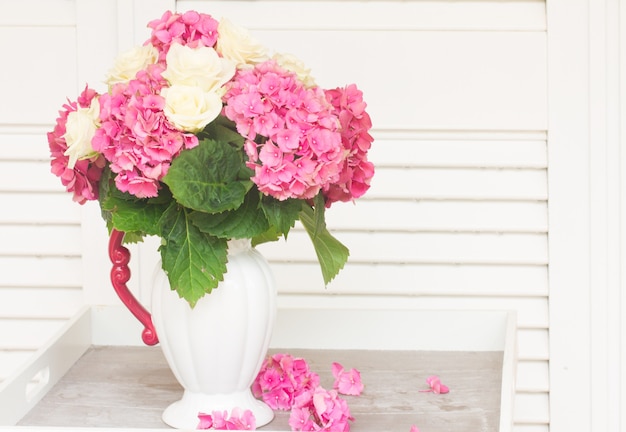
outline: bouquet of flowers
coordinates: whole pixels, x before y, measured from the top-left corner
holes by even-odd
[[[108,228],[125,232],[125,242],[136,242],[148,235],[160,236],[162,265],[174,290],[192,305],[218,285],[226,269],[228,239],[251,238],[253,245],[285,237],[299,219],[312,240],[326,284],[344,267],[349,251],[326,228],[325,211],[338,201],[352,201],[367,192],[375,169],[366,156],[373,140],[369,133],[371,123],[361,91],[353,84],[329,90],[318,87],[307,68],[295,57],[277,53],[272,55],[246,31],[225,19],[217,20],[207,14],[190,11],[183,14],[168,12],[148,24],[152,36],[141,46],[119,56],[106,77],[107,91],[101,94],[87,85],[76,101],[68,101],[60,111],[54,130],[48,134],[52,171],[80,204],[97,199]]]

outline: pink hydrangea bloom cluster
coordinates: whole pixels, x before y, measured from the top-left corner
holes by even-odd
[[[278,353],[267,358],[252,386],[253,394],[268,404],[272,409],[291,410],[289,423],[293,431],[315,431],[344,432],[350,430],[350,421],[354,420],[350,413],[347,403],[339,394],[360,395],[363,388],[359,371],[355,369],[346,372],[341,364],[334,362],[332,367],[335,380],[332,390],[327,390],[320,386],[320,376],[311,371],[307,362],[301,358],[295,358],[288,354]]]
[[[159,61],[164,62],[170,46],[175,43],[189,46],[193,48],[201,46],[212,47],[216,44],[218,37],[218,21],[209,15],[193,11],[189,11],[182,14],[174,13],[170,11],[166,11],[161,18],[151,21],[147,26],[152,29],[150,39],[146,42],[151,44],[159,51]]]
[[[73,201],[83,204],[88,200],[96,200],[98,196],[98,185],[106,161],[101,154],[88,159],[78,160],[73,168],[68,168],[69,156],[65,156],[68,146],[64,136],[66,132],[66,125],[69,114],[79,108],[89,108],[93,99],[99,97],[95,90],[86,87],[76,101],[63,105],[63,109],[59,113],[54,129],[47,134],[48,141],[51,154],[51,172],[60,178],[67,191],[73,193]]]
[[[346,401],[339,396],[336,390],[327,390],[318,386],[315,390],[303,393],[296,398],[295,402],[290,415],[289,422],[290,427],[295,431],[315,431],[346,432],[350,431],[350,421],[355,419],[350,415],[350,411]]]
[[[294,73],[282,68],[271,59],[252,68],[239,71],[231,82],[223,99],[225,103],[224,114],[235,123],[239,133],[247,138],[245,149],[249,160],[248,165],[255,173],[252,179],[260,191],[281,200],[289,198],[308,199],[314,197],[323,186],[336,181],[345,158],[342,145],[338,119],[320,87],[306,88]]]
[[[227,411],[213,411],[212,414],[206,414],[202,413],[198,414],[199,422],[197,429],[208,430],[256,430],[256,420],[252,412],[249,410],[242,411],[236,408],[234,408],[229,416]]]
[[[308,364],[305,359],[294,357],[290,354],[278,353],[267,358],[264,362],[259,373],[252,386],[252,391],[256,398],[260,398],[274,410],[289,410],[293,405],[296,398],[301,394],[314,389],[319,386],[320,380],[319,375],[311,371]]]
[[[374,172],[374,165],[368,161],[367,154],[373,141],[373,137],[369,133],[372,123],[369,115],[365,110],[367,106],[363,99],[363,95],[356,85],[352,84],[345,87],[325,91],[326,97],[334,108],[333,112],[339,119],[341,126],[341,133],[342,145],[348,155],[343,162],[339,177],[336,182],[324,186],[323,191],[328,208],[335,201],[351,201],[363,195],[369,188]]]
[[[92,142],[93,149],[103,154],[110,163],[111,172],[116,173],[115,184],[120,191],[127,192],[140,198],[154,197],[158,195],[161,180],[167,173],[173,159],[184,149],[189,149],[198,145],[198,139],[195,135],[178,130],[168,121],[163,111],[165,100],[159,93],[167,83],[162,77],[163,65],[151,65],[137,73],[136,78],[126,83],[116,83],[109,92],[100,96],[100,115],[101,127],[97,130]]]

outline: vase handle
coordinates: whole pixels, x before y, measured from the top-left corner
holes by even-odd
[[[122,243],[124,236],[124,232],[113,229],[111,232],[109,242],[109,256],[113,265],[111,271],[110,276],[113,287],[121,301],[140,322],[144,327],[142,334],[142,339],[145,344],[150,346],[155,345],[159,342],[152,320],[151,314],[143,307],[128,288],[126,284],[130,278],[131,273],[128,264],[130,260],[130,252]]]

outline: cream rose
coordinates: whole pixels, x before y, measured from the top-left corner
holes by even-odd
[[[272,58],[276,61],[278,65],[296,74],[301,82],[308,88],[315,87],[316,85],[314,78],[311,76],[310,71],[301,60],[294,56],[290,54],[286,54],[276,53]]]
[[[224,57],[235,62],[238,68],[242,68],[262,62],[268,59],[267,49],[255,39],[251,37],[247,30],[238,26],[223,18],[219,21],[218,30],[219,35],[216,47],[218,53]]]
[[[232,61],[221,58],[213,48],[207,47],[192,48],[178,44],[173,44],[170,48],[166,57],[167,68],[161,75],[173,86],[177,85],[196,86],[201,88],[206,92],[214,91],[223,85],[233,77],[236,71],[235,65]]]
[[[73,169],[78,160],[89,158],[96,154],[92,147],[91,142],[99,125],[99,114],[100,108],[98,99],[94,98],[88,108],[79,108],[68,115],[66,123],[66,132],[63,136],[66,142],[68,147],[64,154],[65,156],[69,156],[68,168]]]
[[[137,47],[123,53],[117,57],[112,68],[107,74],[105,81],[109,86],[119,82],[127,82],[135,78],[136,73],[140,70],[151,64],[157,63],[158,57],[158,51],[152,45],[148,44],[143,46]]]
[[[219,92],[205,92],[198,86],[172,85],[174,86],[162,89],[161,94],[165,99],[164,113],[168,120],[172,122],[178,129],[188,132],[196,133],[201,130],[218,116],[222,109],[222,102]]]

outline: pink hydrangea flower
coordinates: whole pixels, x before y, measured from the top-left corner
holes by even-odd
[[[324,186],[323,191],[327,208],[335,201],[351,201],[363,195],[369,188],[374,172],[374,165],[368,161],[368,153],[374,138],[368,133],[372,126],[370,117],[366,111],[366,104],[363,100],[362,92],[352,83],[344,88],[339,88],[325,92],[327,98],[334,108],[333,113],[338,117],[341,124],[341,141],[347,155],[342,164],[338,180],[330,184]]]
[[[95,90],[86,87],[77,100],[64,105],[60,111],[53,131],[47,134],[51,157],[51,172],[60,178],[67,191],[73,193],[73,200],[83,205],[86,201],[98,199],[98,185],[106,162],[103,156],[98,154],[90,158],[77,161],[72,169],[68,167],[70,157],[65,155],[68,146],[64,136],[66,132],[66,125],[69,114],[79,108],[89,108],[93,99],[99,97]]]
[[[350,415],[350,411],[346,401],[339,396],[336,390],[326,390],[321,387],[317,387],[313,390],[307,391],[299,395],[296,399],[290,415],[289,422],[290,427],[295,431],[317,431],[340,432],[346,432],[350,430],[350,422],[355,419]]]
[[[261,192],[281,200],[290,198],[307,199],[313,198],[324,186],[337,181],[346,156],[342,144],[339,121],[324,93],[319,87],[306,88],[294,73],[282,68],[271,59],[250,69],[240,70],[228,85],[224,99],[224,115],[234,122],[239,133],[247,138],[245,149],[249,160],[247,165],[255,172],[252,180]]]
[[[266,403],[273,409],[283,410],[287,410],[291,409],[296,398],[301,394],[311,390],[318,386],[320,381],[319,376],[310,370],[308,363],[303,358],[296,358],[288,354],[277,353],[267,358],[264,362],[259,373],[252,385],[252,391],[255,397],[261,398]]]
[[[97,130],[92,142],[93,149],[104,155],[110,163],[111,171],[115,173],[115,184],[120,191],[127,192],[140,198],[153,197],[157,196],[161,180],[167,173],[173,159],[184,149],[189,149],[198,145],[198,139],[195,135],[178,130],[167,119],[163,111],[164,98],[158,94],[167,83],[161,76],[163,65],[149,65],[147,69],[138,72],[136,78],[126,83],[116,83],[109,92],[100,97],[100,117],[101,127]]]
[[[249,410],[242,411],[237,408],[232,410],[230,417],[227,411],[213,411],[211,414],[198,413],[199,423],[196,429],[209,430],[256,430],[256,420],[253,413]]]
[[[363,390],[364,386],[361,380],[360,372],[356,369],[350,369],[349,371],[345,371],[343,366],[335,361],[332,365],[332,373],[335,380],[333,386],[339,393],[346,395],[351,395],[356,396],[360,395]]]
[[[146,42],[151,44],[159,51],[159,61],[164,62],[168,51],[171,45],[176,43],[194,48],[201,46],[210,47],[214,47],[217,41],[218,35],[217,27],[219,23],[210,15],[193,11],[189,11],[182,14],[166,11],[161,18],[151,21],[147,26],[152,29],[150,39]]]

